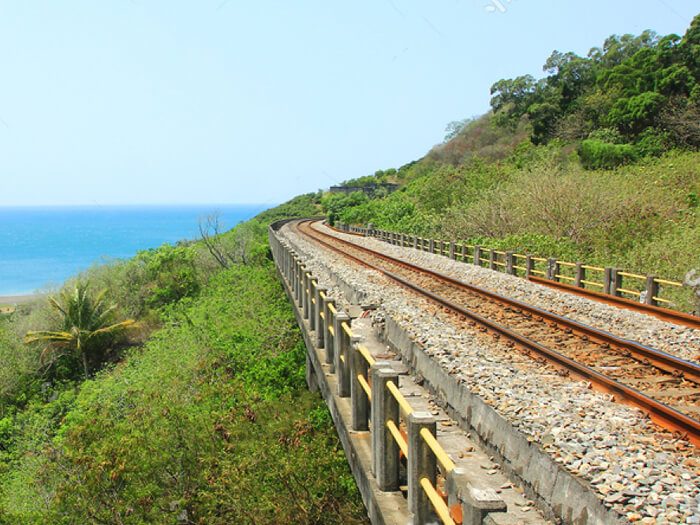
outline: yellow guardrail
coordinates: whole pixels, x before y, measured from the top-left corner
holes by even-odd
[[[423,477],[420,481],[420,484],[428,497],[437,515],[445,525],[456,525],[455,521],[452,518],[448,507],[428,478]]]
[[[634,278],[646,281],[646,276],[622,271],[618,271],[617,274],[626,277]]]
[[[408,458],[410,453],[408,440],[400,426],[404,421],[410,426],[410,415],[415,411],[400,390],[396,380],[390,380],[385,383],[387,391],[394,399],[398,406],[397,421],[391,420],[386,421],[386,429],[390,434],[404,457]],[[447,476],[456,468],[454,463],[429,428],[422,428],[418,431],[421,441],[416,445],[422,449],[425,445],[434,456],[443,476]],[[418,483],[440,520],[447,525],[456,525],[444,498],[438,490],[437,485],[432,483],[429,477],[423,477],[410,483]],[[316,311],[317,315],[324,320],[324,327],[331,336],[340,336],[344,334],[352,341],[354,336],[350,322],[344,320],[340,323],[337,331],[330,321],[339,319],[340,309],[331,302],[327,302],[330,297],[324,292],[320,292],[319,297],[327,307],[326,311]],[[377,363],[367,347],[361,344],[352,344],[346,351],[356,351],[366,363],[361,364],[362,371],[355,376],[357,383],[366,396],[367,400],[371,403],[373,391],[369,375],[364,372]],[[311,279],[308,287],[303,287],[306,296],[311,304],[315,304],[319,301],[312,297],[314,289],[318,289],[318,284],[308,272],[305,276]],[[347,361],[346,356],[341,352],[337,357],[344,367]]]
[[[396,442],[404,456],[408,458],[408,444],[405,438],[404,438],[396,424],[393,420],[388,420],[386,424],[387,428]]]
[[[387,381],[387,388],[392,395],[398,403],[400,408],[404,415],[406,417],[412,413],[413,409],[399,390],[397,386],[393,381]]]
[[[629,294],[637,296],[641,296],[641,292],[633,290],[622,288],[617,288],[617,291],[620,292]]]
[[[367,380],[362,374],[358,374],[357,379],[360,385],[365,392],[367,396],[368,399],[371,400],[371,393],[372,395],[371,387]]]
[[[363,357],[370,367],[371,366],[376,362],[367,348],[362,345],[357,345],[357,350]]]
[[[453,471],[455,467],[454,463],[444,450],[435,437],[427,428],[423,428],[420,432],[420,435],[429,447],[435,456],[439,464],[443,467],[444,475],[446,475]]]
[[[678,287],[682,287],[683,285],[682,283],[674,281],[671,281],[663,279],[656,278],[655,277],[654,282],[659,284],[673,286]]]
[[[447,246],[454,246],[456,258],[467,262],[467,259],[482,267],[486,264],[495,269],[517,275],[525,274],[565,281],[581,288],[593,287],[605,293],[615,295],[628,294],[640,298],[645,297],[645,302],[652,305],[659,303],[674,305],[673,301],[659,296],[660,285],[681,288],[683,284],[677,281],[655,278],[651,282],[649,276],[594,265],[549,258],[471,245],[450,241],[428,239],[417,237],[409,237],[415,247],[426,251],[431,244],[434,248],[433,253],[446,255]],[[643,282],[644,290],[640,290],[642,283],[637,283],[630,286],[629,282],[622,286],[622,279],[632,279]],[[382,239],[392,234],[377,229],[375,236]],[[592,278],[586,272],[599,272],[605,275]],[[553,263],[557,266],[553,268],[542,268],[541,263],[548,264]],[[528,265],[513,264],[517,261],[528,260]],[[560,271],[561,266],[567,270]],[[466,248],[472,252],[466,253]]]

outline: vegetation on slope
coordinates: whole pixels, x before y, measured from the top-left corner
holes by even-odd
[[[131,260],[95,268],[79,279],[107,288],[110,295],[120,301],[121,314],[132,315],[141,321],[141,333],[132,334],[132,346],[86,382],[79,362],[60,361],[48,369],[41,366],[33,346],[23,347],[18,336],[30,325],[51,323],[50,309],[41,307],[0,320],[0,357],[9,359],[14,373],[0,373],[0,524],[121,523],[125,524],[230,523],[366,523],[365,513],[323,401],[306,390],[304,379],[304,347],[293,316],[265,249],[267,220],[279,214],[314,215],[314,198],[300,198],[280,210],[269,211],[217,239],[221,248],[234,252],[254,231],[253,242],[246,241],[247,264],[235,263],[223,270],[200,244],[168,246],[146,252]],[[130,294],[125,281],[138,293]]]
[[[493,86],[492,112],[479,118],[449,124],[446,142],[436,147],[418,162],[345,183],[350,187],[377,181],[400,183],[401,189],[388,195],[331,193],[321,199],[330,220],[354,224],[372,223],[382,229],[459,240],[491,247],[610,266],[682,280],[691,269],[700,269],[700,124],[700,21],[698,15],[683,38],[675,36],[659,37],[652,33],[610,37],[601,48],[594,48],[586,58],[555,52],[544,66],[549,76],[536,82],[531,76],[499,81]],[[680,308],[694,309],[689,289],[674,296]]]

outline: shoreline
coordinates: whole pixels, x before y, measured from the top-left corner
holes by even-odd
[[[0,305],[8,306],[12,306],[29,303],[43,296],[40,294],[19,294],[17,295],[8,295],[4,296],[0,295]]]

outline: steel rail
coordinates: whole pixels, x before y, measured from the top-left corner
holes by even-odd
[[[532,282],[553,288],[566,291],[570,293],[615,306],[651,315],[664,321],[700,330],[700,317],[690,314],[644,303],[640,303],[632,300],[559,282],[534,275],[530,275],[528,279]],[[602,272],[605,268],[583,264],[582,268]],[[656,283],[678,286],[676,282],[656,278]],[[366,237],[361,234],[350,232],[346,232],[337,228],[328,226],[333,230],[342,233],[357,236]],[[619,272],[620,275],[646,279],[646,276],[624,272]],[[582,279],[583,283],[603,288],[603,284]],[[562,261],[558,261],[561,265],[574,266],[576,264]],[[525,259],[526,255],[513,254],[517,257]],[[546,261],[546,259],[532,257],[533,260]],[[545,272],[536,271],[543,276]],[[482,259],[483,262],[488,262],[488,259]],[[522,270],[526,269],[518,266]]]
[[[580,336],[584,336],[599,343],[614,346],[627,351],[641,362],[647,361],[662,370],[700,384],[700,365],[677,357],[653,348],[648,347],[633,341],[621,338],[610,333],[584,324],[551,312],[467,283],[432,270],[421,267],[339,238],[319,231],[309,226],[316,234],[329,238],[363,252],[367,253],[416,272],[429,275],[448,284],[488,298],[493,301],[518,309],[531,312],[538,317],[563,327]],[[542,279],[530,277],[539,283]]]
[[[297,228],[302,234],[313,239],[327,248],[348,258],[363,266],[370,268],[386,276],[392,280],[473,321],[493,332],[509,339],[524,350],[534,352],[541,355],[559,367],[568,370],[578,377],[590,381],[592,386],[613,395],[617,401],[628,403],[641,409],[648,414],[651,420],[667,429],[678,432],[687,437],[690,442],[700,447],[700,422],[689,417],[664,404],[657,401],[637,390],[610,378],[560,353],[546,347],[498,323],[485,318],[414,284],[391,272],[348,253],[326,241]],[[333,236],[328,236],[339,242],[344,241]],[[295,224],[300,225],[307,221],[301,221]],[[313,228],[316,233],[323,235]]]
[[[611,305],[647,314],[651,315],[661,320],[681,325],[700,330],[700,317],[685,313],[637,302],[632,300],[586,289],[530,275],[529,280],[532,282],[598,301]]]

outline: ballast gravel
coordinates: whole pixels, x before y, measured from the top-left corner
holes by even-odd
[[[522,278],[453,260],[444,256],[392,245],[376,239],[344,234],[318,224],[314,226],[324,232],[400,259],[441,273],[510,298],[518,300],[609,332],[617,336],[632,340],[689,361],[700,362],[700,330],[669,323],[641,313],[619,308],[578,296],[561,292],[528,281]]]
[[[440,364],[532,441],[536,443],[569,471],[586,481],[604,503],[629,521],[647,524],[700,523],[700,457],[695,448],[656,426],[639,410],[615,403],[607,395],[591,390],[587,383],[562,377],[551,367],[539,363],[473,330],[455,327],[453,319],[429,302],[397,286],[378,273],[355,264],[295,233],[288,225],[279,232],[304,259],[307,267],[334,298],[343,301],[341,290],[335,283],[340,280],[362,294],[364,303],[378,305],[373,317],[378,322],[389,315]],[[680,328],[637,314],[543,288],[523,280],[435,255],[389,245],[385,242],[333,232],[338,236],[487,288],[643,343],[679,355],[682,347],[691,347],[685,358],[700,349],[700,335],[693,330]]]

